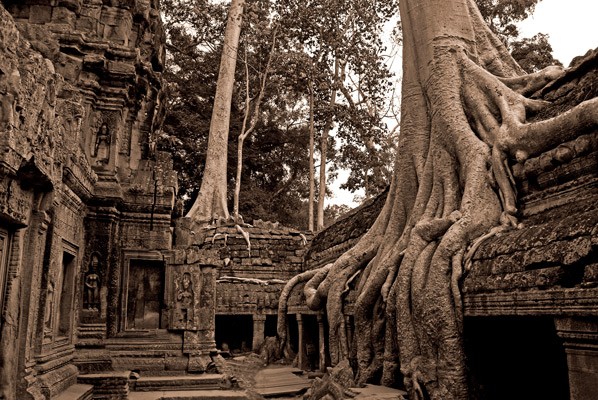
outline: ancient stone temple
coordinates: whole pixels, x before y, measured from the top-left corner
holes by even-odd
[[[112,348],[119,349],[133,336],[149,336],[170,324],[165,301],[171,295],[166,288],[164,251],[172,249],[171,218],[177,184],[170,157],[155,150],[155,136],[162,119],[161,74],[164,64],[164,35],[156,1],[48,0],[4,1],[0,5],[0,307],[2,314],[0,336],[2,399],[51,398],[76,382],[79,371],[114,367],[110,358]]]
[[[522,211],[518,228],[499,232],[491,232],[467,251],[464,277],[461,284],[464,319],[464,340],[473,399],[564,399],[585,400],[598,399],[598,132],[594,130],[513,167],[519,202]],[[318,234],[313,240],[304,260],[306,269],[314,269],[333,262],[354,244],[368,230],[383,207],[386,196],[386,191]],[[535,95],[553,103],[536,118],[545,119],[564,112],[583,101],[598,96],[598,49],[574,60],[566,74]],[[289,297],[288,313],[297,315],[299,320],[312,313],[306,307],[302,289],[304,284],[298,284]],[[344,321],[342,326],[351,344],[354,331],[353,306],[356,299],[354,290],[348,290],[344,299]],[[318,341],[318,334],[313,329],[302,331],[299,349],[309,346],[308,340]],[[329,348],[324,348],[320,357],[327,361]],[[350,287],[358,286],[357,278]]]
[[[68,398],[127,398],[129,390],[148,390],[161,383],[142,381],[145,376],[217,372],[213,358],[219,346],[234,350],[257,350],[266,336],[275,336],[278,298],[283,282],[300,271],[308,239],[298,231],[259,221],[253,226],[217,226],[195,233],[185,228],[185,218],[174,224],[177,183],[170,156],[156,150],[155,142],[164,116],[161,73],[164,66],[164,34],[156,0],[118,1],[86,0],[5,0],[0,3],[0,305],[1,399],[52,399],[79,385],[83,394]],[[219,389],[225,376],[216,374],[201,384]],[[171,379],[170,386],[195,385],[197,381]],[[134,382],[129,377],[133,370],[142,376]]]
[[[276,335],[280,293],[286,282],[300,273],[333,262],[368,230],[384,203],[384,193],[315,237],[274,223],[257,221],[250,225],[225,221],[194,232],[189,219],[177,214],[175,203],[177,183],[170,156],[155,149],[164,113],[162,82],[165,37],[156,0],[0,0],[0,399],[126,399],[132,391],[203,385],[217,389],[231,385],[221,370],[219,354],[259,350],[263,342]],[[597,132],[590,132],[513,168],[522,210],[521,228],[492,234],[473,248],[462,285],[468,365],[480,399],[568,398],[582,400],[598,398],[598,141]],[[306,309],[300,286],[291,293],[287,310],[289,349],[303,369],[322,370],[329,365],[326,315]],[[538,95],[555,102],[544,118],[597,95],[598,86],[598,52],[591,52]],[[344,329],[351,338],[354,292],[346,288]]]

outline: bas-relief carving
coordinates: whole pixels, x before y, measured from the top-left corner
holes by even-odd
[[[94,146],[92,149],[92,157],[94,157],[96,165],[104,165],[108,164],[110,156],[110,149],[111,137],[110,130],[107,123],[103,122],[97,132],[95,141]]]
[[[51,337],[53,329],[53,320],[55,296],[55,284],[54,280],[50,275],[48,282],[46,293],[46,298],[44,312],[44,337]]]
[[[202,306],[200,302],[203,283],[202,274],[198,271],[193,271],[189,268],[185,268],[174,273],[172,296],[173,300],[171,306],[174,314],[171,323],[171,329],[194,330],[198,330],[200,321],[197,310]]]
[[[92,120],[89,126],[89,130],[91,133],[88,145],[88,151],[93,165],[105,168],[109,165],[114,165],[113,155],[111,150],[118,137],[117,127],[119,126],[121,120],[120,116],[120,112],[110,111],[106,111],[98,114]]]
[[[10,218],[21,224],[26,224],[30,213],[34,205],[33,203],[34,197],[32,192],[23,190],[17,182],[8,178],[6,178],[0,182],[0,213],[5,214]]]
[[[61,101],[57,106],[57,113],[60,118],[60,126],[62,130],[65,146],[71,155],[77,153],[77,149],[81,140],[81,128],[85,110],[81,104],[71,101]]]
[[[84,284],[84,298],[83,307],[90,311],[99,312],[102,307],[100,294],[101,288],[101,284],[100,271],[101,267],[100,260],[100,254],[96,252],[91,255],[91,260],[87,272],[85,273]]]
[[[18,104],[19,94],[18,89],[20,85],[20,76],[18,70],[14,70],[8,73],[0,69],[0,131],[11,130],[16,127],[16,117],[18,114]]]

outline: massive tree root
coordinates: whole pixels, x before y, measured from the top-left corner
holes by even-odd
[[[368,233],[330,267],[317,272],[305,286],[307,305],[315,310],[326,306],[329,323],[330,352],[333,364],[350,356],[348,349],[352,344],[357,363],[356,379],[360,383],[368,382],[381,371],[383,384],[396,384],[397,364],[400,359],[400,371],[412,399],[468,399],[468,390],[462,339],[462,308],[459,286],[464,264],[471,256],[467,246],[477,247],[483,240],[501,230],[517,228],[517,196],[510,165],[541,153],[598,126],[598,99],[592,99],[552,119],[528,124],[527,117],[545,107],[546,103],[525,98],[561,75],[561,69],[550,68],[532,75],[525,75],[484,24],[473,0],[401,0],[400,7],[404,33],[404,53],[401,131],[394,176],[385,207]],[[359,282],[355,287],[358,296],[354,308],[355,344],[348,343],[344,333],[343,298],[350,280],[360,272]]]

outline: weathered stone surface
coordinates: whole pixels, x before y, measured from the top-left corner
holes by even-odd
[[[313,240],[305,257],[307,268],[311,269],[322,266],[333,261],[353,245],[371,226],[382,209],[388,193],[388,188],[378,196],[365,202],[356,209],[343,216],[336,222],[319,233]]]
[[[106,8],[101,1],[62,0],[54,1],[33,0],[25,2],[7,2],[9,10],[0,5],[0,240],[0,274],[9,278],[0,287],[3,301],[0,349],[3,355],[0,373],[4,397],[23,399],[53,397],[75,381],[77,374],[75,363],[91,371],[94,363],[102,368],[113,368],[110,351],[99,354],[111,338],[125,330],[126,310],[119,307],[121,297],[128,289],[127,275],[133,258],[122,258],[134,250],[136,255],[151,263],[165,262],[159,251],[170,251],[172,245],[171,218],[177,185],[169,155],[152,151],[152,136],[161,124],[160,97],[164,34],[156,4],[147,1],[117,2]],[[181,355],[179,338],[177,355]]]

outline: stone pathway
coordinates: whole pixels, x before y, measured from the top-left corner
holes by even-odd
[[[255,382],[254,391],[260,395],[268,398],[287,396],[296,396],[306,391],[311,386],[311,382],[307,378],[296,374],[303,372],[296,368],[285,366],[270,366],[258,372],[255,377]]]
[[[407,399],[407,392],[400,390],[382,386],[368,384],[363,388],[351,388],[351,392],[352,391],[358,394],[353,400],[403,400]]]
[[[247,394],[245,391],[223,390],[193,390],[183,391],[163,391],[141,392],[130,392],[128,395],[128,400],[247,400]]]

